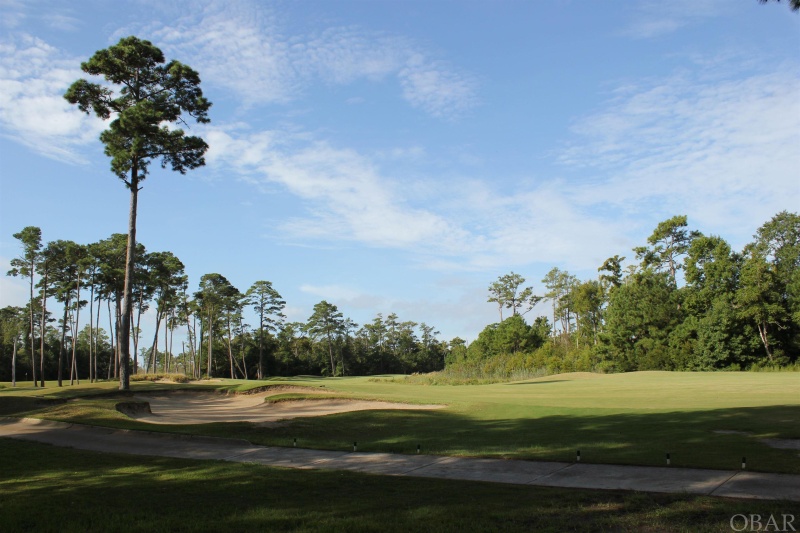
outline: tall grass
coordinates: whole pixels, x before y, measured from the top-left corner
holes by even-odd
[[[408,376],[404,381],[410,384],[451,385],[485,384],[526,380],[550,375],[573,372],[585,372],[602,371],[590,347],[576,349],[557,344],[549,343],[531,353],[520,352],[499,354],[476,360],[463,360],[449,364],[444,370],[427,374]]]

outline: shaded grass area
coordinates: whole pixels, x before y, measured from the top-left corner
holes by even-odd
[[[0,472],[0,523],[6,531],[250,531],[661,531],[730,531],[730,518],[737,514],[776,515],[792,511],[789,503],[736,500],[684,495],[667,495],[512,486],[475,482],[404,478],[347,472],[291,470],[213,461],[196,461],[94,453],[0,438],[0,457],[11,458]]]
[[[291,446],[295,437],[301,447],[347,450],[358,440],[360,451],[415,453],[418,444],[424,453],[540,460],[572,461],[579,449],[584,462],[662,466],[668,452],[673,466],[738,469],[744,456],[750,470],[800,474],[800,457],[797,450],[773,449],[761,442],[759,438],[800,438],[800,381],[794,373],[683,373],[645,372],[619,375],[569,374],[522,382],[479,386],[422,386],[364,378],[318,378],[302,377],[248,382],[227,380],[186,386],[137,382],[134,391],[199,389],[243,392],[284,385],[324,387],[325,394],[403,402],[448,404],[448,409],[429,411],[363,411],[295,420],[267,427],[246,423],[209,424],[188,426],[153,425],[128,418],[114,409],[117,402],[125,399],[103,383],[86,389],[90,396],[76,400],[80,389],[49,390],[39,401],[28,393],[19,395],[0,390],[0,414],[31,416],[121,428],[238,438],[265,445]],[[285,400],[297,398],[318,399],[322,396],[288,391],[275,398]],[[723,434],[716,431],[740,432]]]

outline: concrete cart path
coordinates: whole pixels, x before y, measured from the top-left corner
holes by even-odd
[[[557,487],[626,490],[669,493],[689,493],[728,497],[800,501],[800,475],[679,468],[629,466],[452,457],[444,456],[349,452],[258,446],[242,440],[123,430],[33,419],[2,418],[0,422],[0,436],[92,451],[181,458],[222,460],[291,468],[348,470],[374,474],[440,478]]]

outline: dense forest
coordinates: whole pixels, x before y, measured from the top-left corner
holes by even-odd
[[[741,252],[735,252],[723,238],[689,230],[686,216],[676,216],[659,224],[644,246],[634,248],[635,260],[623,268],[624,257],[612,256],[598,268],[599,278],[583,281],[555,267],[541,280],[547,292],[538,297],[530,287],[522,287],[526,279],[513,273],[501,277],[489,287],[489,301],[498,304],[501,322],[487,326],[470,346],[452,346],[448,359],[450,373],[506,378],[528,374],[576,371],[619,372],[641,370],[727,370],[797,367],[800,348],[800,215],[783,211],[761,226]],[[549,308],[549,317],[537,317],[530,326],[522,316],[542,300]],[[502,318],[504,308],[512,316]]]
[[[261,378],[278,374],[352,375],[423,372],[442,369],[447,345],[435,338],[438,334],[432,326],[401,320],[393,312],[384,318],[380,313],[372,322],[359,327],[329,302],[319,301],[306,323],[287,322],[282,312],[285,302],[270,281],[257,281],[243,293],[218,272],[202,276],[196,291],[190,291],[183,263],[171,252],[148,252],[141,243],[137,243],[131,316],[133,373],[182,373],[195,378],[206,377]],[[43,385],[47,380],[108,379],[120,377],[120,335],[127,236],[119,233],[87,246],[61,239],[42,245],[40,228],[28,226],[14,236],[22,244],[23,254],[12,260],[9,275],[25,278],[31,292],[28,306],[0,309],[0,381],[32,379]],[[152,338],[142,339],[141,316],[150,309],[155,315],[155,330]],[[245,324],[245,309],[253,309],[256,325]],[[55,317],[49,309],[51,299],[59,303],[60,316]],[[173,342],[177,332],[180,346]]]
[[[192,292],[182,262],[170,252],[149,252],[138,242],[131,308],[133,373],[181,373],[193,377],[263,378],[274,375],[359,375],[445,371],[455,374],[500,378],[569,371],[708,370],[797,367],[800,344],[800,215],[782,211],[758,229],[753,241],[736,253],[724,239],[689,230],[685,216],[676,216],[659,224],[644,246],[633,249],[636,260],[623,267],[626,258],[615,255],[599,266],[597,279],[583,281],[555,267],[541,280],[546,292],[538,296],[519,273],[501,276],[488,286],[488,301],[498,306],[499,322],[487,326],[471,344],[459,338],[443,342],[432,325],[401,320],[396,314],[378,314],[370,324],[357,325],[329,301],[318,302],[306,322],[287,322],[282,312],[286,304],[270,281],[257,281],[242,292],[219,273],[205,274]],[[0,309],[0,381],[22,380],[49,381],[111,379],[120,376],[119,332],[121,320],[127,237],[123,233],[86,245],[60,239],[43,245],[40,228],[28,226],[15,235],[23,249],[7,275],[21,277],[29,287],[29,305]],[[151,339],[141,338],[141,317],[148,309],[155,313],[155,330]],[[527,323],[524,316],[534,308],[548,312]],[[245,309],[252,309],[255,324],[245,324]],[[59,317],[52,314],[52,300],[58,302]]]

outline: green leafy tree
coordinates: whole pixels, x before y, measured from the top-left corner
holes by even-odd
[[[675,365],[671,358],[669,344],[669,334],[683,319],[676,303],[677,294],[668,273],[647,269],[634,275],[625,283],[612,292],[606,314],[605,330],[602,337],[610,349],[611,355],[610,365],[620,371],[647,370],[673,370]]]
[[[686,215],[672,217],[665,221],[660,222],[648,240],[650,247],[638,247],[634,249],[643,267],[655,267],[656,271],[667,271],[673,283],[675,283],[677,270],[682,269],[679,258],[686,254],[693,239],[699,236],[699,232],[686,230],[688,224]]]
[[[154,337],[151,351],[152,355],[157,352],[157,341],[162,320],[166,323],[166,318],[178,305],[180,293],[188,282],[184,265],[172,252],[154,252],[147,255],[148,267],[147,271],[148,277],[147,285],[151,288],[156,304],[156,320]],[[156,361],[152,358],[147,361],[146,371],[148,372],[152,364],[155,373],[157,372]]]
[[[489,297],[487,301],[497,303],[501,322],[503,321],[503,308],[512,309],[512,316],[523,315],[532,309],[542,298],[534,295],[531,287],[522,287],[525,281],[524,277],[512,271],[510,274],[499,276],[497,281],[493,282],[489,287]]]
[[[327,343],[331,369],[331,376],[336,375],[336,367],[334,359],[334,340],[338,337],[343,334],[344,323],[344,319],[342,314],[335,305],[323,300],[314,306],[313,311],[306,324],[305,329],[313,339],[324,338]]]
[[[606,291],[608,291],[613,287],[619,287],[622,282],[622,268],[621,264],[626,258],[616,255],[607,259],[602,266],[598,268],[598,272],[606,272],[605,274],[601,274],[599,277],[600,282]]]
[[[23,244],[23,253],[20,257],[12,259],[10,263],[12,268],[7,275],[16,276],[23,276],[29,279],[30,296],[29,303],[29,323],[30,361],[34,386],[37,386],[35,357],[34,318],[34,281],[35,267],[38,260],[41,247],[41,229],[30,225],[12,236]]]
[[[204,320],[207,343],[207,377],[212,377],[213,347],[216,330],[216,324],[219,320],[223,312],[229,311],[233,300],[240,297],[239,291],[222,275],[215,273],[202,275],[199,286],[199,291],[194,294],[199,308],[199,311]]]
[[[16,387],[16,377],[18,346],[24,342],[24,335],[26,327],[26,322],[27,314],[24,308],[8,306],[0,310],[0,353],[2,348],[10,344],[12,345],[12,352],[10,364],[12,387]],[[1,370],[0,375],[5,374]]]
[[[280,329],[285,317],[282,312],[286,304],[278,292],[269,281],[260,280],[254,283],[246,293],[246,301],[257,314],[259,321],[259,331],[258,346],[259,354],[257,375],[258,379],[263,379],[265,375],[264,352],[264,333],[275,333]]]
[[[120,390],[129,390],[129,379],[132,290],[135,257],[137,204],[140,185],[147,175],[150,162],[159,158],[163,168],[168,166],[180,173],[205,165],[204,154],[209,146],[199,137],[185,135],[183,130],[171,126],[185,122],[185,114],[201,123],[208,123],[207,113],[211,103],[203,97],[197,72],[175,60],[165,63],[164,53],[150,42],[131,36],[120,40],[118,44],[97,52],[80,66],[87,74],[104,77],[111,86],[118,88],[116,94],[111,87],[81,79],[73,83],[64,95],[66,99],[87,114],[93,113],[103,119],[113,118],[108,129],[101,133],[100,140],[105,146],[105,152],[111,159],[111,169],[125,184],[130,192],[130,204],[121,332],[119,342],[121,353]]]

